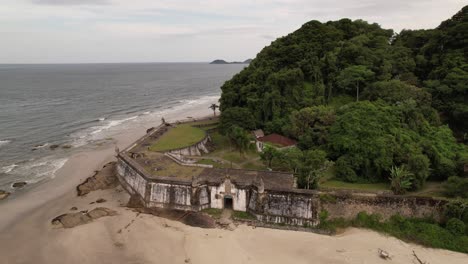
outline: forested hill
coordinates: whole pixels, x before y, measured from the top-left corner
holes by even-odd
[[[362,20],[343,19],[324,23],[317,21],[307,22],[298,30],[284,37],[279,38],[261,51],[249,66],[223,85],[221,99],[222,127],[228,123],[248,129],[262,128],[269,132],[276,132],[298,139],[301,150],[320,149],[326,152],[328,158],[336,162],[337,173],[339,177],[353,181],[360,179],[376,181],[386,178],[392,166],[403,165],[416,175],[415,188],[423,184],[427,176],[442,179],[461,173],[461,165],[467,163],[466,146],[461,142],[467,138],[468,123],[468,5],[434,30],[405,30],[399,33]],[[458,144],[453,135],[453,130],[458,139]]]

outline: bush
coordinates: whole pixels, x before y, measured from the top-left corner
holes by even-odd
[[[444,190],[444,194],[450,197],[455,197],[468,198],[468,178],[463,178],[455,176],[453,176],[448,178],[448,179],[443,185]]]
[[[392,216],[388,221],[380,221],[380,216],[376,214],[368,214],[365,212],[360,212],[353,221],[353,226],[367,228],[392,235],[400,239],[415,242],[426,246],[449,249],[450,250],[468,253],[468,236],[464,235],[466,225],[458,219],[450,219],[445,228],[436,223],[433,219],[407,218],[397,215]]]
[[[367,228],[378,229],[380,222],[381,216],[378,214],[368,214],[368,213],[364,211],[358,213],[354,221],[353,222],[354,225],[358,227],[363,227]]]
[[[452,233],[453,235],[460,236],[466,233],[465,232],[466,227],[464,223],[464,222],[459,219],[455,218],[451,218],[447,223],[446,225],[446,229]]]
[[[456,218],[457,219],[462,220],[467,226],[468,224],[468,203],[463,201],[454,201],[447,203],[444,207],[444,215],[446,219]]]
[[[319,214],[319,217],[320,223],[325,223],[329,215],[328,211],[326,210],[321,210]]]
[[[345,156],[339,157],[335,164],[337,178],[349,182],[357,182],[358,178],[354,170],[348,161]]]

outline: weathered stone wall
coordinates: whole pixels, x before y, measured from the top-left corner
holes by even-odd
[[[293,190],[261,190],[254,186],[239,186],[227,179],[219,185],[210,185],[210,183],[203,183],[197,186],[192,186],[190,181],[186,182],[167,179],[151,179],[145,176],[143,170],[140,170],[133,160],[124,154],[118,157],[117,167],[118,177],[121,183],[130,194],[137,194],[147,207],[161,207],[185,210],[199,210],[207,208],[224,208],[224,196],[229,195],[233,200],[233,209],[239,211],[248,211],[254,214],[258,220],[268,223],[295,225],[309,225],[313,226],[319,224],[319,214],[321,210],[327,210],[330,219],[337,218],[353,219],[361,211],[380,214],[386,220],[393,215],[398,214],[408,217],[431,217],[440,221],[446,201],[437,199],[420,197],[397,196],[384,194],[329,191]]]
[[[149,207],[171,208],[185,210],[191,210],[192,206],[191,201],[192,187],[184,185],[163,183],[155,183],[151,182],[150,185],[150,190]]]
[[[132,194],[138,194],[145,201],[145,197],[147,181],[135,168],[130,165],[125,161],[119,157],[117,164],[117,173],[119,177],[119,180],[124,187],[128,191]]]
[[[307,224],[313,226],[318,224],[318,214],[320,206],[319,199],[315,196],[309,194],[305,195],[296,193],[276,192],[267,192],[259,194],[257,191],[252,191],[250,196],[249,205],[249,211],[255,214],[258,220],[269,223],[297,225],[303,225]]]
[[[170,153],[177,154],[175,155],[194,156],[200,156],[204,153],[209,153],[209,151],[206,145],[210,141],[210,137],[207,135],[204,139],[197,143],[191,146],[179,149],[167,151]]]
[[[406,197],[387,195],[363,194],[322,194],[321,209],[327,210],[330,218],[337,218],[342,217],[346,219],[353,219],[359,212],[364,211],[368,213],[373,213],[380,214],[385,219],[389,219],[392,215],[399,214],[408,217],[416,217],[420,218],[425,217],[432,217],[437,220],[440,220],[442,216],[444,206],[446,202],[441,200],[423,197]]]
[[[238,188],[233,184],[224,182],[218,186],[210,186],[211,202],[210,206],[211,208],[224,209],[224,197],[227,195],[233,199],[233,209],[237,211],[247,211],[247,190],[245,189]]]

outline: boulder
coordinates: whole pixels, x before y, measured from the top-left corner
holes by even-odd
[[[62,148],[64,149],[68,149],[72,148],[72,145],[66,144],[67,145],[63,145]]]
[[[91,217],[86,214],[81,212],[77,212],[77,213],[64,214],[57,217],[52,220],[52,224],[56,225],[61,224],[65,228],[70,228],[91,222]]]
[[[60,146],[56,144],[53,144],[48,147],[52,150],[54,150]]]
[[[17,182],[13,183],[12,187],[15,188],[21,188],[23,187],[28,183],[24,182]]]
[[[118,184],[118,180],[116,176],[115,168],[116,162],[112,162],[105,165],[101,170],[102,171],[97,171],[95,175],[90,177],[86,179],[86,181],[81,184],[77,186],[77,190],[78,196],[82,196],[87,194],[95,190],[115,188]]]
[[[6,199],[10,194],[11,193],[1,190],[0,191],[0,200]]]
[[[92,219],[97,219],[106,216],[113,216],[117,214],[117,212],[113,210],[103,207],[98,207],[88,212],[87,215]]]
[[[86,224],[96,219],[106,216],[113,216],[117,214],[117,212],[113,210],[106,208],[102,207],[98,207],[90,211],[83,211],[75,213],[62,214],[56,217],[51,221],[53,225],[61,225],[65,228],[72,228],[81,225]]]

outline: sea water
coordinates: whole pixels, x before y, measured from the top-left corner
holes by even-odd
[[[158,122],[164,114],[191,105],[199,104],[208,107],[210,103],[216,102],[220,94],[220,87],[224,82],[243,69],[246,65],[213,65],[206,63],[147,63],[143,64],[104,64],[0,65],[0,190],[14,191],[11,185],[15,182],[26,181],[29,185],[53,178],[56,171],[63,166],[71,154],[103,140],[109,140],[112,135],[130,126],[150,127],[152,122]],[[52,145],[71,145],[70,149],[57,148],[51,149]]]

